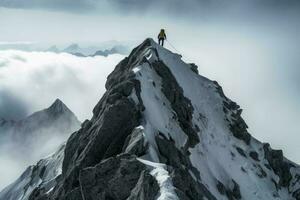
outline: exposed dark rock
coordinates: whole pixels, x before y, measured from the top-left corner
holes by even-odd
[[[221,86],[215,81],[214,80],[215,87],[216,85],[216,90],[220,96],[224,99],[223,104],[224,105],[223,109],[225,113],[231,112],[230,119],[227,119],[228,122],[230,122],[229,126],[230,130],[236,138],[237,138],[244,141],[247,145],[249,145],[251,140],[251,136],[248,132],[247,130],[248,126],[247,125],[241,116],[242,110],[238,104],[237,106],[237,104],[226,97]]]
[[[237,138],[244,141],[245,143],[249,145],[250,144],[251,136],[246,130],[247,126],[242,118],[239,118],[234,121],[233,122],[233,123],[229,125],[230,129],[230,130],[236,138]]]
[[[171,172],[170,176],[171,176],[173,183],[173,185],[177,188],[176,193],[184,199],[194,200],[205,199],[205,198],[209,200],[217,200],[207,189],[204,185],[194,180],[188,171],[181,168],[174,168]]]
[[[198,170],[193,167],[189,159],[189,153],[185,151],[177,149],[173,140],[172,139],[168,140],[163,134],[159,134],[156,138],[156,142],[161,156],[161,160],[169,166],[173,166],[169,168],[171,179],[172,177],[173,184],[176,188],[176,192],[180,199],[186,199],[195,200],[202,199],[205,197],[210,200],[215,200],[216,198],[207,190],[205,186],[198,182],[194,180],[190,173],[192,173],[200,182],[200,174]]]
[[[290,181],[292,178],[292,176],[290,170],[290,164],[284,160],[283,154],[282,150],[275,150],[271,149],[269,144],[264,144],[263,148],[265,153],[265,157],[268,161],[275,174],[276,174],[280,177],[279,186],[285,187],[289,186]]]
[[[231,151],[230,154],[233,160],[233,158],[237,156]]]
[[[189,155],[188,152],[180,150],[176,147],[174,141],[170,140],[168,140],[165,136],[164,138],[164,134],[158,134],[160,135],[155,138],[158,148],[160,155],[164,158],[162,158],[166,164],[173,167],[178,168],[190,169],[197,178],[200,179],[200,174],[198,170],[192,166],[192,165],[189,159]]]
[[[199,67],[195,64],[194,63],[190,63],[190,67],[191,66],[190,68],[194,73],[198,74],[199,73],[198,68]]]
[[[264,178],[267,177],[267,174],[259,164],[254,166],[257,168],[258,168],[258,173],[257,174],[260,178]]]
[[[155,200],[157,195],[158,195],[159,190],[159,186],[157,182],[154,177],[147,172],[148,171],[143,171],[141,174],[139,179],[138,182],[135,187],[131,192],[130,196],[126,199],[129,200]]]
[[[241,169],[244,173],[248,173],[247,172],[244,167],[241,167]]]
[[[278,192],[278,189],[280,189],[276,181],[272,178],[271,180],[275,187]]]
[[[193,126],[192,121],[193,107],[190,100],[184,96],[183,90],[179,85],[176,80],[169,68],[161,61],[157,61],[153,63],[152,62],[152,66],[160,77],[162,78],[162,91],[171,104],[172,108],[176,113],[180,126],[187,135],[189,140],[188,141],[187,147],[193,147],[200,142],[197,132]]]
[[[249,154],[249,155],[253,160],[258,161],[259,161],[258,154],[257,152],[253,151],[252,150]]]
[[[227,102],[225,103],[224,103],[225,107],[228,100],[229,100],[229,103],[238,106],[239,109],[239,107],[236,103],[231,101],[225,96],[224,92],[222,88],[218,83],[217,81],[213,81],[213,84],[214,82],[216,88],[216,92],[223,98],[224,98],[225,101],[224,102]],[[232,109],[234,110],[238,108],[233,108],[233,107],[232,108],[228,108],[228,109]]]
[[[104,199],[122,200],[127,198],[131,195],[131,190],[136,186],[141,176],[142,172],[146,173],[145,165],[140,162],[136,160],[135,156],[132,156],[128,154],[124,154],[116,157],[112,157],[105,160],[98,164],[94,167],[90,167],[82,170],[79,177],[82,194],[85,200]]]
[[[295,191],[294,191],[292,195],[293,195],[293,196],[296,200],[300,200],[300,189],[299,189]]]
[[[240,192],[239,185],[233,180],[232,179],[234,186],[232,190],[232,196],[236,199],[241,199],[242,197]]]
[[[229,200],[236,200],[241,199],[241,195],[240,191],[239,186],[233,179],[231,184],[234,186],[230,187],[230,185],[226,187],[225,186],[222,182],[218,181],[217,180],[217,184],[216,186],[218,190],[221,193],[219,194],[225,195],[227,196]]]
[[[268,164],[264,164],[264,165],[267,169],[272,170],[271,166]]]
[[[293,187],[296,185],[300,182],[300,174],[295,174],[293,178],[294,178],[293,182],[289,185]],[[300,188],[296,189],[296,190],[292,192],[292,196],[297,200],[300,200]]]
[[[29,199],[40,200],[47,200],[49,199],[45,193],[46,192],[42,189],[38,187],[39,188],[34,189],[29,198]]]
[[[152,83],[155,88],[156,86],[156,84],[153,80]]]
[[[72,188],[76,185],[79,170],[87,167],[92,166],[98,163],[103,159],[116,155],[122,152],[122,147],[126,138],[138,124],[139,115],[133,102],[126,98],[123,98],[117,101],[113,106],[105,107],[103,113],[99,119],[91,119],[93,120],[97,120],[89,130],[85,130],[81,129],[70,138],[67,144],[65,152],[65,157],[63,165],[63,174],[67,177],[68,181],[65,182]]]
[[[247,157],[244,151],[244,150],[239,147],[236,147],[237,152],[244,157]]]
[[[130,134],[127,138],[123,148],[123,152],[138,156],[141,156],[145,154],[148,148],[146,143],[145,145],[145,141],[143,133],[143,129],[137,128],[133,130],[132,134]]]
[[[216,184],[218,191],[221,193],[219,194],[225,195],[226,193],[226,189],[224,185],[222,185],[224,184],[219,181],[217,181],[217,186]]]

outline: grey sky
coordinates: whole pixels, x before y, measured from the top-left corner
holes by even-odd
[[[122,10],[125,12],[136,12],[140,11],[142,12],[148,9],[159,9],[160,7],[167,12],[174,11],[178,14],[178,12],[188,14],[187,12],[188,10],[195,11],[201,9],[231,9],[231,7],[238,8],[251,8],[268,10],[277,9],[287,9],[291,7],[299,6],[300,4],[298,0],[262,0],[264,1],[256,0],[249,1],[235,0],[230,1],[208,0],[163,0],[165,1],[157,0],[151,0],[153,1],[145,0],[42,0],[44,1],[36,0],[0,0],[0,6],[10,8],[42,9],[56,10],[74,12],[90,12],[94,9],[105,10],[103,6],[110,6]]]

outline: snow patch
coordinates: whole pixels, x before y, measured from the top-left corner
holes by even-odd
[[[160,200],[179,200],[179,199],[175,191],[175,187],[174,187],[170,176],[168,171],[166,170],[166,166],[165,164],[157,163],[146,160],[140,159],[142,158],[137,158],[137,160],[148,166],[152,168],[151,172],[150,173],[157,181],[159,185],[160,189],[160,191],[158,197],[155,199]]]

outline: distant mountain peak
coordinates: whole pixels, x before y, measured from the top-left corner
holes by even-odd
[[[53,103],[51,106],[44,110],[45,111],[48,113],[53,115],[56,116],[63,114],[68,114],[68,113],[72,115],[74,115],[72,111],[59,99],[57,98]]]
[[[63,52],[67,52],[72,53],[78,52],[80,49],[79,45],[75,43],[72,44],[68,46],[68,47],[63,50]]]
[[[69,119],[75,122],[77,123],[75,124],[80,124],[79,120],[77,118],[73,112],[59,99],[56,99],[48,108],[38,111],[29,116],[23,120],[21,121],[30,121],[34,122],[38,121],[43,122],[48,122],[53,120],[58,121],[56,120],[61,120],[62,118],[67,119]]]
[[[59,99],[57,98],[54,102],[49,108],[51,110],[55,110],[62,111],[69,110],[65,104]]]

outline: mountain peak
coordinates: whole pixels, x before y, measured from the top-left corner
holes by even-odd
[[[47,110],[53,112],[58,113],[67,112],[71,112],[69,108],[59,99],[57,98],[54,102]]]
[[[46,121],[50,119],[57,120],[59,119],[59,117],[69,118],[73,119],[79,123],[78,119],[77,118],[73,112],[59,99],[56,99],[48,108],[38,111],[29,116],[25,119],[22,121],[29,121],[46,120]]]
[[[236,103],[227,98],[218,83],[195,73],[195,65],[185,63],[180,56],[159,45],[151,38],[147,38],[143,43],[133,49],[129,56],[123,59],[108,77],[105,86],[107,90],[94,109],[92,119],[84,122],[79,130],[70,137],[66,145],[61,177],[52,191],[42,185],[36,189],[29,199],[34,200],[41,199],[62,200],[71,198],[75,200],[90,200],[99,198],[119,200],[128,199],[132,200],[145,199],[149,200],[158,199],[203,199],[246,200],[259,199],[264,200],[293,199],[300,200],[300,167],[285,159],[281,151],[274,150],[255,139],[248,133],[247,126],[241,115],[242,111]]]
[[[56,105],[57,107],[57,105],[62,106],[67,106],[58,98],[57,98],[52,105]]]

